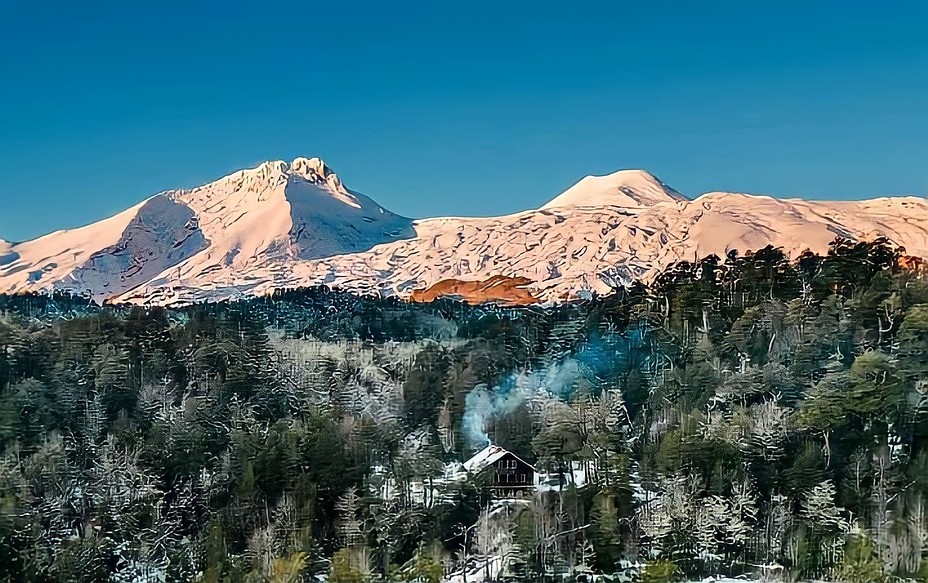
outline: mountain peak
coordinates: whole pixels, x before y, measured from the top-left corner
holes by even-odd
[[[638,169],[626,169],[603,176],[587,176],[542,207],[544,209],[568,207],[581,207],[614,206],[635,208],[646,207],[665,202],[675,202],[686,200],[684,196],[664,183],[651,173]]]
[[[310,158],[302,157],[296,157],[288,164],[284,164],[288,167],[289,173],[308,178],[312,178],[316,177],[324,179],[335,174],[327,164],[321,158],[315,157]]]
[[[350,196],[351,194],[334,171],[320,158],[316,157],[309,158],[303,157],[296,157],[289,165],[289,171],[291,175],[294,175],[314,184],[320,185],[325,184],[333,191],[345,195]]]
[[[255,177],[260,181],[269,180],[274,183],[282,176],[294,177],[349,197],[351,194],[334,171],[320,157],[296,157],[289,163],[283,160],[272,160],[266,161],[254,168],[240,172]]]

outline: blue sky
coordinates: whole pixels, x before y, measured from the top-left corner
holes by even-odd
[[[104,218],[162,189],[194,186],[267,159],[322,156],[351,188],[368,194],[387,208],[409,216],[490,215],[537,207],[586,174],[602,174],[623,168],[645,168],[687,195],[718,189],[815,198],[857,198],[887,194],[927,194],[928,167],[928,3],[918,0],[877,3],[837,1],[565,2],[282,2],[272,7],[228,2],[43,2],[0,0],[0,239],[18,240]]]

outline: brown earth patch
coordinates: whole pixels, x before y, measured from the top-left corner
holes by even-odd
[[[923,274],[928,273],[928,263],[922,258],[914,256],[905,255],[898,258],[898,265],[903,269],[918,274]]]
[[[470,304],[493,303],[505,306],[521,306],[535,304],[541,302],[525,287],[535,282],[527,278],[497,275],[481,281],[472,281],[453,279],[442,280],[426,288],[414,290],[408,299],[415,302],[430,302],[440,298],[456,298]]]

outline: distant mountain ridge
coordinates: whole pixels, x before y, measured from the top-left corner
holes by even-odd
[[[561,301],[651,277],[670,263],[736,250],[743,252],[773,244],[794,256],[806,250],[824,252],[836,235],[857,241],[885,237],[915,256],[928,257],[928,201],[917,197],[880,198],[862,201],[811,201],[723,192],[707,193],[690,200],[645,170],[627,170],[585,178],[538,209],[500,217],[411,220],[392,213],[367,196],[349,189],[320,158],[297,158],[290,162],[272,160],[193,189],[163,191],[117,215],[78,229],[59,231],[20,244],[0,240],[0,294],[57,289],[88,295],[99,301],[170,304],[218,300],[321,284],[352,291],[407,296],[441,282],[449,289],[463,289],[449,281],[473,282],[471,289],[499,277],[518,279],[520,292],[541,301]]]

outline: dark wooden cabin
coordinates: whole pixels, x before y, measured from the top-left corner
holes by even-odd
[[[464,464],[465,469],[474,475],[486,473],[486,486],[494,498],[526,498],[531,497],[536,487],[536,471],[533,466],[502,447],[492,445],[479,452]]]

